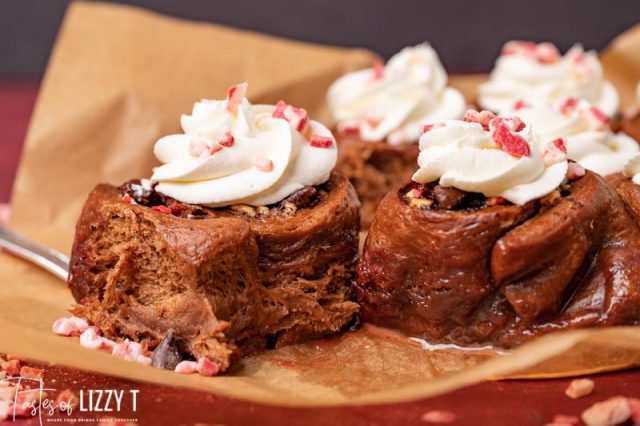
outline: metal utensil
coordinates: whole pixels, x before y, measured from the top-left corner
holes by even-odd
[[[0,225],[0,248],[12,254],[30,262],[46,270],[62,280],[66,281],[69,273],[69,258],[61,253],[42,244],[32,241],[25,237],[19,234],[9,230]]]

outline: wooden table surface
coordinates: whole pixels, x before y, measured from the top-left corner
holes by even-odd
[[[45,385],[59,390],[70,388],[77,393],[81,389],[139,389],[138,404],[135,414],[126,403],[118,417],[133,418],[141,425],[192,425],[197,424],[220,425],[277,425],[302,424],[306,426],[319,425],[427,425],[421,418],[424,413],[433,410],[449,410],[457,415],[452,425],[502,425],[537,426],[549,423],[556,414],[578,415],[593,403],[618,395],[640,397],[640,371],[632,371],[599,375],[592,377],[597,387],[592,395],[574,401],[563,395],[569,379],[526,381],[487,382],[437,397],[408,403],[376,406],[321,408],[285,408],[260,405],[190,390],[138,383],[102,375],[54,366],[46,366]],[[0,81],[0,203],[9,201],[10,188],[38,86],[36,81]],[[25,425],[40,425],[38,418],[16,422]],[[73,416],[96,418],[98,414],[89,415],[77,411]],[[44,415],[42,424],[53,424]],[[9,419],[5,424],[13,424]]]

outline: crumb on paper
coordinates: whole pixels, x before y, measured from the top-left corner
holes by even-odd
[[[588,395],[592,393],[596,384],[592,380],[588,379],[576,379],[571,381],[571,382],[565,391],[565,395],[573,399],[577,399]]]
[[[584,423],[588,426],[612,426],[620,424],[630,419],[633,413],[627,397],[617,396],[594,404],[583,412],[581,416]]]
[[[456,419],[456,414],[450,411],[444,410],[433,410],[424,413],[421,417],[422,421],[427,423],[442,424],[446,424],[454,422]]]

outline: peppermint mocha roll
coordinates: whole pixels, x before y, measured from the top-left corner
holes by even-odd
[[[96,187],[88,198],[78,223],[71,259],[69,286],[78,303],[72,312],[97,326],[108,339],[138,341],[151,352],[168,336],[180,342],[184,358],[206,358],[225,371],[233,360],[262,350],[336,333],[352,324],[358,309],[351,286],[358,252],[359,219],[357,194],[347,179],[332,171],[338,155],[335,140],[327,128],[309,118],[305,110],[280,102],[276,105],[253,105],[245,98],[246,83],[232,87],[224,101],[204,100],[195,104],[192,114],[181,117],[184,133],[158,139],[153,151],[162,165],[154,169],[152,180],[130,181],[119,187],[103,184]]]
[[[447,86],[447,75],[434,49],[426,43],[406,48],[392,57],[386,65],[377,62],[374,67],[345,75],[333,83],[328,92],[329,107],[336,122],[339,151],[337,170],[348,178],[354,185],[362,202],[361,213],[363,227],[368,227],[378,204],[389,190],[410,178],[419,152],[417,143],[423,123],[461,118],[466,108],[466,102],[460,92]]]
[[[566,159],[566,148],[562,139],[542,140],[518,117],[495,117],[492,113],[471,111],[463,121],[446,121],[425,127],[420,143],[419,169],[404,186],[389,193],[379,206],[367,238],[358,272],[357,287],[362,320],[393,328],[435,343],[451,343],[465,346],[490,344],[502,347],[512,347],[543,333],[568,328],[640,323],[640,232],[617,195],[599,176]]]

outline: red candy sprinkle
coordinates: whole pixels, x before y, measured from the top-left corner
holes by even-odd
[[[263,156],[258,155],[254,159],[253,163],[256,168],[260,171],[265,172],[269,172],[273,170],[273,161]]]
[[[505,44],[502,50],[502,55],[522,55],[533,59],[543,64],[548,64],[553,63],[559,60],[561,56],[556,46],[551,43],[545,42],[538,44],[528,41],[510,41]]]
[[[213,146],[209,149],[209,155],[213,155],[218,152],[222,150],[223,148],[219,145],[217,144]]]
[[[224,147],[229,147],[233,146],[235,141],[233,135],[227,130],[222,134],[218,140],[219,145],[223,146]]]
[[[42,378],[44,374],[44,370],[42,369],[32,367],[24,366],[20,368],[20,376],[24,378],[42,379],[40,378]]]
[[[454,422],[457,418],[456,414],[450,411],[444,410],[433,410],[424,413],[421,417],[422,422],[431,423],[446,424]]]
[[[171,211],[171,214],[175,215],[179,215],[181,213],[182,209],[179,205],[175,204],[174,204],[170,206],[169,207]]]
[[[203,357],[197,360],[196,369],[199,374],[203,376],[214,376],[218,374],[220,370],[220,368],[218,364],[211,361],[207,357]]]
[[[529,156],[530,154],[530,148],[526,141],[519,135],[512,133],[504,119],[497,117],[491,120],[490,125],[492,129],[492,137],[497,146],[502,150],[516,157]]]
[[[375,60],[373,66],[373,76],[374,80],[379,80],[383,78],[384,76],[385,70],[384,63],[379,60]]]
[[[135,202],[132,197],[128,194],[124,194],[122,198],[123,201],[129,204],[135,204]]]
[[[338,132],[342,134],[347,135],[359,136],[360,132],[359,124],[351,123],[350,124],[346,124],[338,125]]]
[[[436,128],[444,127],[446,125],[443,123],[435,123],[433,124],[427,124],[422,127],[422,134],[426,133]]]
[[[333,139],[330,137],[321,136],[317,135],[313,135],[311,139],[310,144],[311,146],[321,148],[327,148],[331,147],[333,143]]]
[[[227,97],[227,101],[226,110],[232,113],[235,113],[242,100],[245,96],[248,88],[247,82],[239,84],[233,86],[228,89]]]
[[[20,373],[21,368],[19,360],[9,360],[11,361],[1,362],[0,365],[0,370],[5,371],[8,376],[18,376]]]
[[[556,425],[573,426],[579,426],[580,424],[580,420],[579,418],[575,416],[563,415],[555,415],[552,421],[552,424]]]
[[[171,215],[172,213],[171,209],[165,206],[161,205],[157,205],[157,206],[150,207],[152,208],[150,209],[160,213]]]
[[[574,111],[578,104],[578,103],[577,99],[570,97],[569,97],[561,104],[560,109],[561,113],[566,115],[569,114]]]
[[[271,117],[284,119],[288,121],[294,129],[301,133],[304,133],[308,125],[309,119],[307,111],[302,108],[297,108],[287,104],[281,100],[277,103]]]
[[[463,121],[468,122],[473,122],[481,124],[484,130],[489,131],[489,125],[490,121],[496,117],[492,112],[488,111],[483,111],[479,112],[474,110],[468,110],[463,117]]]
[[[515,110],[517,110],[525,108],[529,106],[524,100],[519,100],[515,102],[513,108]]]
[[[414,188],[407,192],[406,196],[410,198],[418,198],[422,197],[423,193],[420,189]]]
[[[598,108],[594,106],[592,106],[589,110],[591,114],[592,114],[599,120],[607,124],[610,120],[609,116],[603,112]]]

